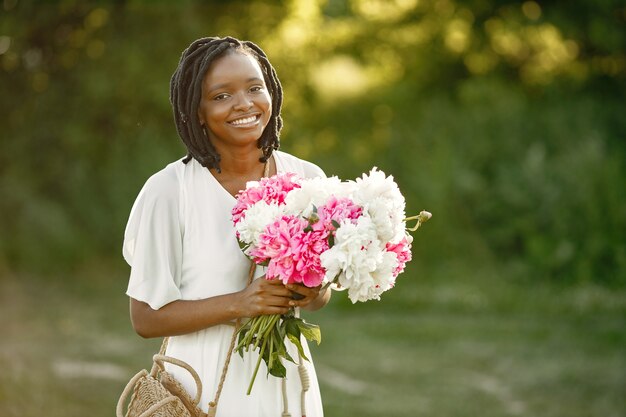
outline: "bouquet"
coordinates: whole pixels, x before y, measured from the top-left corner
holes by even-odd
[[[405,200],[393,178],[374,168],[354,181],[341,181],[336,177],[303,179],[292,173],[284,173],[248,183],[246,189],[238,194],[232,217],[239,243],[244,253],[256,263],[267,267],[265,279],[279,279],[285,284],[301,284],[311,288],[321,285],[348,291],[348,296],[353,303],[380,299],[381,294],[394,286],[396,278],[411,259],[412,238],[406,230],[414,231],[432,215],[424,210],[417,216],[405,218]],[[321,337],[319,327],[295,316],[293,309],[289,314],[255,317],[239,328],[237,350],[241,355],[250,348],[259,350],[259,358],[248,390],[250,394],[261,360],[266,363],[269,374],[278,377],[286,377],[286,371],[281,359],[295,362],[285,348],[285,337],[296,346],[300,355],[307,361],[299,337],[320,343]],[[414,228],[407,228],[407,221],[416,220]]]

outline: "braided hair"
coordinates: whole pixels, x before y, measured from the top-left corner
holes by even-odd
[[[201,101],[203,79],[210,65],[218,58],[230,51],[240,52],[253,57],[259,64],[271,97],[272,111],[269,122],[257,142],[257,147],[263,150],[260,162],[265,163],[270,157],[273,151],[279,148],[280,143],[279,136],[283,123],[280,115],[283,97],[282,88],[275,71],[262,49],[250,41],[243,41],[230,37],[207,37],[196,40],[184,51],[170,82],[170,101],[172,105],[177,132],[184,143],[188,152],[182,162],[187,163],[194,157],[201,165],[209,169],[213,168],[220,172],[220,156],[213,145],[209,140],[205,129],[198,119],[198,108]]]

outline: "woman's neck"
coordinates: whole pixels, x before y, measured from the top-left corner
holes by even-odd
[[[239,177],[252,177],[261,172],[263,172],[264,163],[260,162],[260,158],[262,157],[262,151],[255,146],[254,149],[239,150],[217,150],[221,157],[220,162],[220,174],[215,170],[211,170],[216,176]]]
[[[210,170],[213,175],[216,179],[231,195],[236,196],[238,192],[244,189],[248,181],[257,181],[265,175],[266,164],[259,161],[262,155],[260,150],[254,149],[259,152],[249,152],[238,156],[230,154],[221,154],[221,159],[220,164],[221,172],[219,173],[214,169]],[[276,167],[272,157],[267,162],[268,176],[276,174]]]

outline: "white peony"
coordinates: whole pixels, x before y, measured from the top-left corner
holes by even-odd
[[[286,209],[287,213],[307,217],[311,214],[314,205],[317,207],[322,205],[333,195],[338,197],[343,196],[347,196],[347,185],[341,182],[338,177],[333,176],[328,178],[318,177],[306,179],[301,184],[301,188],[294,189],[287,194],[285,201]]]
[[[395,254],[388,254],[377,237],[376,227],[369,216],[364,215],[358,219],[356,224],[346,221],[342,222],[336,232],[334,246],[320,256],[322,266],[327,270],[326,277],[330,282],[337,278],[338,288],[347,289],[350,300],[354,303],[358,301],[367,301],[373,299],[379,299],[381,294],[393,285],[392,272],[396,262]]]
[[[404,207],[404,199],[397,185],[394,181],[392,176],[386,176],[384,172],[380,171],[375,167],[367,174],[363,174],[362,177],[356,179],[356,185],[353,196],[357,204],[365,204],[377,198],[383,198],[392,201],[394,206],[400,206]]]
[[[373,274],[375,286],[370,290],[369,299],[380,299],[380,295],[384,292],[392,288],[395,284],[395,279],[393,276],[393,272],[397,265],[397,256],[395,253],[384,250],[381,246],[381,254],[379,258],[380,260],[376,269]]]
[[[284,212],[284,206],[280,206],[276,203],[269,204],[262,199],[246,209],[245,216],[234,226],[239,235],[239,240],[246,244],[254,246],[257,244],[259,236],[265,229],[267,225],[271,223],[281,216]]]
[[[353,194],[353,198],[356,203],[362,206],[372,219],[376,227],[379,239],[384,242],[395,241],[399,241],[404,236],[405,230],[405,200],[392,176],[386,176],[384,172],[378,170],[374,167],[369,174],[363,174],[362,178],[357,178]]]

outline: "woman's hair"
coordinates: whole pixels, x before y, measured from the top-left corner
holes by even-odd
[[[203,79],[210,65],[218,58],[222,56],[228,51],[236,51],[246,54],[255,58],[259,64],[272,100],[272,112],[268,123],[257,143],[258,148],[262,149],[262,156],[259,162],[266,162],[274,150],[279,148],[280,143],[279,136],[282,125],[281,111],[282,101],[282,88],[275,71],[262,49],[250,41],[241,41],[231,37],[209,37],[196,40],[184,51],[170,82],[170,100],[173,107],[174,117],[178,133],[188,150],[187,156],[182,162],[187,163],[193,158],[206,168],[213,168],[220,172],[220,156],[209,140],[204,128],[200,123],[198,116],[198,109],[202,96],[202,87]]]

